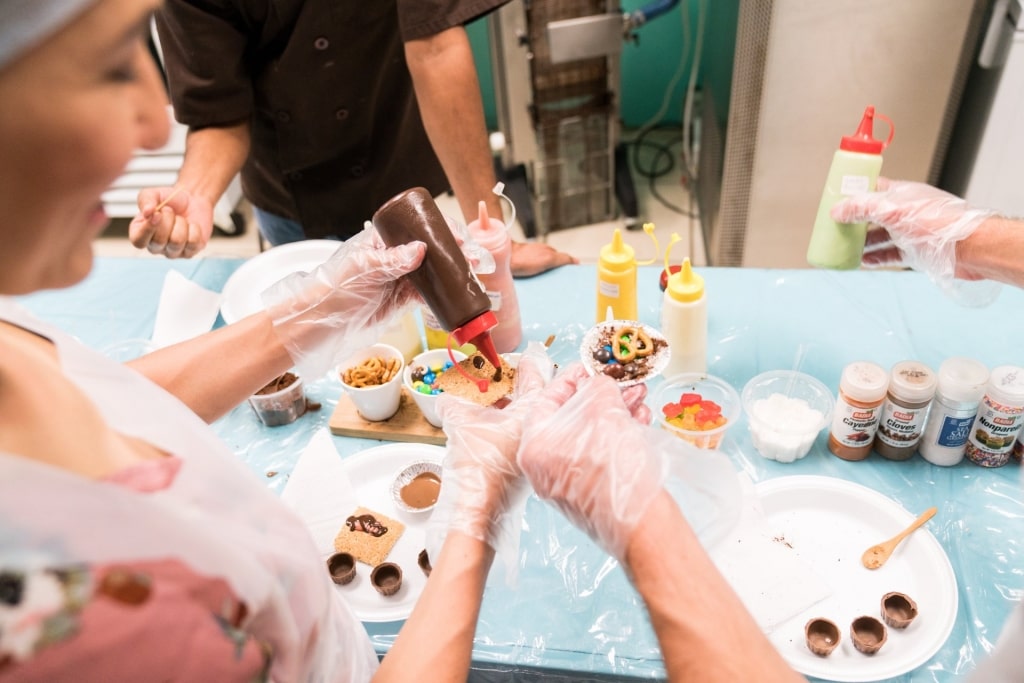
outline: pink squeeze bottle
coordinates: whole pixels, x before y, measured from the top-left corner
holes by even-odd
[[[467,227],[473,239],[492,254],[495,262],[495,270],[492,274],[477,275],[491,302],[491,309],[499,321],[497,325],[490,331],[495,347],[499,353],[513,352],[518,348],[522,340],[522,326],[518,301],[510,266],[512,243],[506,226],[500,220],[488,217],[485,201],[480,201],[478,219],[469,223]]]

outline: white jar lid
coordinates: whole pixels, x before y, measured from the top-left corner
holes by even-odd
[[[927,401],[933,397],[937,383],[936,375],[926,364],[917,361],[910,360],[897,363],[893,366],[890,377],[888,391],[899,399],[915,403]]]
[[[963,357],[952,357],[945,360],[940,366],[938,374],[938,392],[945,398],[951,401],[978,404],[983,397],[990,373],[986,365],[974,359]]]
[[[880,400],[885,396],[889,381],[889,375],[883,367],[868,361],[858,361],[845,366],[840,383],[840,389],[851,399],[868,403]]]
[[[1024,368],[1009,365],[995,367],[991,373],[986,391],[991,398],[998,402],[1017,407],[1024,406]]]

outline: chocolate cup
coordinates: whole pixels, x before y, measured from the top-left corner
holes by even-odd
[[[898,592],[889,592],[882,597],[881,604],[881,614],[886,624],[893,628],[902,629],[907,627],[918,616],[918,609],[915,601],[905,594]]]
[[[432,570],[432,566],[429,559],[427,551],[423,548],[418,555],[417,560],[417,564],[426,576],[429,577]]]
[[[351,582],[354,578],[356,574],[356,560],[350,553],[344,552],[339,552],[331,555],[327,561],[327,569],[334,583],[340,585],[345,585]]]
[[[841,637],[839,627],[833,622],[824,618],[813,618],[805,624],[805,634],[807,647],[813,653],[822,657],[828,657],[838,645]]]
[[[887,632],[884,624],[876,618],[869,616],[860,616],[851,623],[850,635],[854,646],[858,651],[868,655],[872,655],[878,652],[887,640]]]
[[[402,570],[397,564],[386,562],[378,565],[372,570],[370,578],[371,582],[376,590],[383,596],[390,596],[398,592],[402,584]]]

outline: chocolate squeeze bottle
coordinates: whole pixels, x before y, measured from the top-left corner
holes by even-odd
[[[502,366],[489,331],[497,325],[497,318],[491,310],[491,301],[481,286],[431,195],[421,186],[403,192],[390,199],[374,213],[372,222],[386,245],[392,247],[419,240],[426,244],[426,253],[420,267],[408,276],[444,329],[450,330],[458,345],[472,343],[496,369]]]

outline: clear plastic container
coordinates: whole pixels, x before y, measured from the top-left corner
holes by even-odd
[[[752,441],[759,454],[766,458],[786,463],[805,457],[820,433],[830,423],[835,401],[830,388],[812,376],[795,370],[777,370],[763,373],[751,379],[744,388],[740,399],[747,417]]]
[[[258,393],[249,397],[248,402],[259,419],[267,426],[278,426],[292,423],[306,412],[307,406],[302,378],[290,373],[286,373],[261,389]]]
[[[700,448],[712,449],[718,448],[726,432],[734,424],[740,413],[740,397],[734,388],[723,379],[702,373],[683,373],[664,380],[655,393],[652,399],[657,422],[664,429],[678,437]],[[666,407],[672,404],[678,404],[686,393],[700,396],[700,401],[711,401],[720,408],[721,423],[713,427],[701,428],[687,428],[680,425],[678,420],[666,414]],[[699,409],[694,417],[701,415]]]

